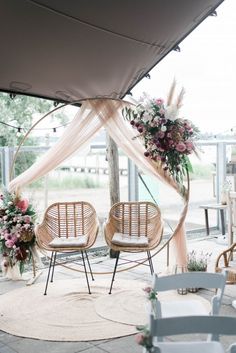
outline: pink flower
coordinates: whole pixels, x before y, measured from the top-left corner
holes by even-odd
[[[8,248],[12,248],[15,244],[13,240],[11,239],[12,240],[8,240],[5,242],[5,246]]]
[[[179,152],[184,152],[186,150],[186,146],[183,142],[179,142],[176,146],[176,150]]]
[[[29,203],[28,199],[23,199],[19,201],[18,201],[16,205],[23,213],[25,213],[29,205]]]
[[[188,141],[185,141],[185,144],[188,151],[192,151],[193,149],[193,144],[190,140],[186,140]]]
[[[28,225],[31,221],[31,216],[27,215],[25,215],[24,218],[25,223],[28,223]]]
[[[135,342],[140,345],[143,345],[144,344],[145,336],[143,333],[139,333],[135,335]]]
[[[164,104],[164,100],[162,98],[158,98],[157,100],[156,98],[156,104],[159,105],[163,105]]]
[[[147,293],[149,294],[152,290],[153,289],[149,286],[150,287],[145,287],[143,290]]]
[[[158,131],[157,136],[159,138],[164,138],[165,134],[164,131]]]

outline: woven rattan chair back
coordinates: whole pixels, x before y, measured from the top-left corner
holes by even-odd
[[[68,238],[72,237],[74,238],[78,237],[82,235],[90,235],[88,244],[86,246],[87,248],[93,245],[95,240],[95,236],[96,232],[93,230],[97,229],[97,219],[96,212],[92,205],[87,202],[82,201],[80,202],[76,202],[56,203],[48,207],[48,208],[45,214],[44,221],[47,228],[52,237],[63,237]]]
[[[215,267],[215,272],[221,272],[227,269],[227,284],[236,284],[236,264],[235,260],[236,242],[236,237],[235,239],[236,231],[236,192],[230,191],[227,194],[227,200],[228,222],[228,237],[229,247],[220,253],[216,260]]]
[[[98,228],[98,221],[95,209],[93,207],[90,203],[82,201],[80,202],[63,202],[55,203],[49,206],[45,212],[44,218],[42,224],[38,228],[36,233],[37,241],[40,247],[51,251],[52,249],[49,244],[55,237],[64,238],[78,237],[82,235],[88,235],[88,242],[85,247],[86,249],[91,247],[94,243],[96,239]],[[60,249],[66,251],[67,249],[62,248]]]
[[[108,219],[104,227],[105,239],[110,249],[117,252],[116,255],[116,259],[109,293],[111,294],[112,287],[114,280],[119,258],[120,252],[124,251],[127,252],[146,252],[149,263],[151,274],[153,274],[154,270],[150,250],[151,250],[158,246],[161,241],[163,232],[163,224],[159,207],[153,203],[144,201],[139,202],[120,202],[113,205],[110,210]],[[145,245],[141,245],[131,241],[129,245],[114,243],[113,238],[115,234],[120,234],[131,240],[135,238],[137,240],[142,237],[148,238]]]
[[[92,279],[93,278],[91,268],[86,250],[90,248],[94,243],[98,234],[99,224],[96,212],[94,208],[90,203],[83,201],[77,202],[60,202],[50,205],[45,212],[43,220],[41,224],[37,225],[35,231],[38,247],[44,250],[51,251],[51,258],[49,266],[48,276],[44,295],[46,294],[51,268],[52,266],[52,272],[51,283],[53,280],[53,276],[57,253],[67,253],[67,255],[72,252],[81,252],[84,266],[85,273],[89,291],[90,294],[90,289],[88,281],[87,272],[84,260],[84,256],[83,252],[85,252]],[[86,241],[84,244],[77,241],[82,238],[82,235]],[[59,245],[55,246],[55,240],[59,240]],[[69,239],[73,242],[68,243]],[[64,239],[66,242],[62,243]]]
[[[231,191],[227,193],[227,201],[228,219],[228,228],[229,246],[231,246],[236,240],[236,192],[232,191]]]
[[[145,251],[153,249],[160,243],[162,237],[163,231],[163,225],[161,217],[161,213],[158,206],[150,202],[146,202],[121,202],[114,204],[110,210],[108,220],[105,226],[105,237],[106,241],[110,248],[114,250],[131,251]],[[144,236],[148,238],[148,247],[138,247],[134,246],[130,247],[116,245],[112,243],[112,240],[114,233],[120,233],[128,235],[131,237]]]

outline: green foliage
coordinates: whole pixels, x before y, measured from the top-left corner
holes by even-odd
[[[33,123],[35,113],[43,115],[42,116],[54,108],[53,101],[43,99],[34,97],[20,95],[16,95],[14,99],[10,98],[9,93],[0,93],[0,108],[1,114],[0,121],[13,126],[19,127],[22,129],[20,134],[16,129],[1,123],[0,124],[0,146],[18,146],[20,143],[25,133],[29,130]],[[23,154],[20,153],[17,158],[15,165],[15,177],[21,173],[34,163],[36,159],[36,154],[33,152],[28,152]],[[23,145],[34,145],[38,144],[39,137],[28,137]],[[66,116],[62,113],[57,113],[54,117],[61,125],[67,122]]]
[[[193,167],[193,169],[190,174],[190,178],[193,179],[199,179],[201,178],[208,179],[212,178],[212,172],[215,171],[215,167],[211,164],[205,165],[207,164],[194,164]]]
[[[81,177],[68,175],[61,178],[49,178],[48,183],[48,188],[51,189],[66,189],[87,188],[99,188],[103,186],[103,184],[99,182],[94,180],[93,178],[85,176],[86,177]],[[44,186],[44,179],[41,179],[29,185],[29,187],[36,189],[39,188],[43,188]]]
[[[206,271],[208,262],[210,257],[211,257],[211,254],[207,253],[204,254],[202,251],[200,255],[197,255],[196,251],[193,250],[193,251],[188,254],[188,258],[187,267],[188,271]]]

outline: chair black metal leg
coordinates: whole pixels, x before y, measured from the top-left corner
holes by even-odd
[[[52,268],[51,281],[49,282],[53,282],[54,272],[56,259],[57,253],[56,251],[54,254],[54,256]]]
[[[87,269],[86,268],[84,256],[83,251],[81,251],[83,263],[85,273],[88,289],[88,293],[91,294],[90,287],[88,279]]]
[[[52,263],[53,258],[54,254],[54,252],[52,252],[49,265],[47,279],[45,288],[44,295],[48,294],[47,293],[48,282],[49,280],[50,274]]]
[[[93,273],[91,267],[88,256],[87,252],[85,249],[85,253],[89,268],[91,277],[94,282],[94,280]]]
[[[154,271],[154,270],[151,254],[149,250],[147,251],[147,255],[149,263],[151,275],[153,275]]]
[[[112,279],[110,287],[109,294],[111,294],[113,284],[115,277],[117,267],[120,253],[120,251],[118,251],[117,254],[115,265],[114,267]]]

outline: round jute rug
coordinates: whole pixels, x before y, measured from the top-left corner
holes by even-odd
[[[122,313],[127,324],[125,324],[104,318],[96,312],[97,300],[103,298],[104,302],[109,298],[109,302],[114,298],[113,303],[116,310],[120,309],[116,294],[120,293],[119,298],[126,296],[129,292],[129,288],[136,289],[137,295],[132,291],[134,307],[141,307],[145,308],[146,297],[142,289],[147,285],[143,282],[133,281],[117,280],[116,285],[111,295],[108,294],[110,281],[96,280],[91,287],[92,294],[89,295],[86,286],[82,286],[78,279],[57,281],[49,285],[47,297],[43,295],[45,283],[36,284],[11,291],[5,294],[1,295],[0,306],[0,329],[6,332],[17,336],[55,341],[84,341],[106,339],[125,336],[133,334],[137,332],[135,325],[131,322],[129,325],[129,311]],[[142,313],[138,312],[136,322],[143,323],[146,319],[147,314],[143,308]],[[138,304],[135,303],[137,297]]]
[[[47,297],[43,295],[45,283],[36,284],[11,291],[5,294],[1,295],[0,306],[0,329],[8,333],[18,336],[37,339],[55,341],[84,341],[106,339],[125,336],[133,334],[137,332],[136,325],[142,325],[147,323],[148,319],[148,307],[149,303],[143,290],[147,285],[146,283],[134,280],[117,280],[110,296],[108,293],[110,282],[99,279],[95,281],[91,287],[92,294],[90,296],[85,285],[81,286],[80,281],[76,279],[56,281],[49,285]],[[181,300],[186,299],[186,296],[179,296],[176,291],[169,294],[161,293],[157,295],[163,296],[163,300],[171,298]],[[196,301],[205,301],[206,306],[210,303],[198,296],[193,294],[188,294],[188,299],[196,299]]]

